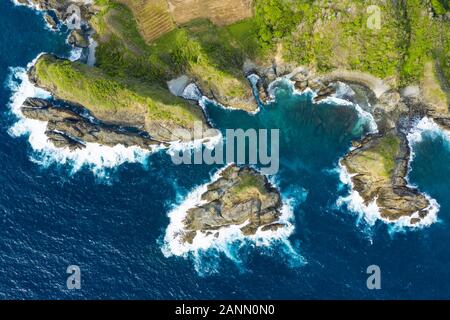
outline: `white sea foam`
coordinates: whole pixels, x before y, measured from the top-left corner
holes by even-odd
[[[201,91],[195,83],[190,83],[185,87],[181,96],[186,99],[189,100],[197,101],[204,111],[205,115],[207,112],[206,106],[208,103],[213,104],[223,109],[231,111],[232,110],[239,110],[243,111],[241,109],[230,106],[225,106],[214,100],[207,97],[203,95]],[[255,114],[259,111],[259,107],[257,110],[250,112],[247,113],[251,114]],[[207,119],[211,122],[212,123],[211,119]]]
[[[11,112],[19,119],[9,130],[10,135],[15,137],[24,136],[28,136],[28,140],[34,152],[31,156],[31,160],[42,165],[47,166],[54,164],[58,164],[69,165],[73,173],[79,171],[82,167],[87,167],[96,175],[100,177],[107,175],[107,170],[115,168],[125,163],[140,163],[146,165],[148,158],[152,153],[165,149],[169,155],[181,150],[192,149],[198,149],[203,145],[207,148],[211,149],[223,139],[219,131],[217,136],[186,142],[174,141],[166,148],[161,145],[157,146],[150,150],[143,149],[137,146],[126,147],[122,145],[117,145],[113,147],[105,146],[95,143],[86,143],[84,149],[71,150],[68,148],[56,148],[53,143],[49,141],[45,133],[47,125],[46,122],[30,119],[23,116],[20,109],[25,100],[30,97],[35,97],[45,99],[51,98],[51,93],[35,86],[30,81],[27,74],[27,69],[18,67],[20,68],[10,68],[10,74],[7,83],[13,94],[10,100],[9,105]],[[26,67],[31,68],[42,54],[40,54]]]
[[[346,99],[353,97],[355,94],[354,90],[347,84],[342,82],[337,82],[337,87],[336,92],[322,100],[320,102],[346,106],[353,107],[357,112],[362,123],[356,124],[358,125],[363,124],[367,125],[369,133],[378,133],[378,127],[374,118],[372,114],[362,108],[359,104],[352,102]]]
[[[250,243],[259,247],[268,247],[276,243],[282,243],[285,245],[293,250],[289,243],[288,238],[294,230],[294,225],[292,224],[293,214],[293,206],[290,200],[285,200],[281,212],[279,222],[286,224],[286,227],[273,231],[263,231],[259,229],[254,236],[244,236],[240,230],[246,223],[223,228],[208,235],[198,230],[192,244],[184,243],[181,239],[184,229],[184,220],[188,210],[205,203],[201,198],[202,194],[207,191],[208,182],[191,191],[180,204],[173,208],[168,214],[170,223],[166,230],[162,247],[162,252],[166,257],[175,256],[181,256],[185,257],[192,256],[198,259],[200,254],[209,251],[213,251],[223,253],[228,257],[236,262],[238,259],[229,253],[234,245],[241,246],[246,243]],[[213,175],[211,179],[213,181],[218,179],[223,169]],[[304,262],[300,255],[297,254],[297,259]],[[195,267],[198,268],[198,260]]]
[[[189,83],[184,89],[182,95],[183,98],[190,100],[198,101],[202,99],[203,96],[197,85],[194,83]]]
[[[33,3],[32,3],[28,0],[28,2],[26,3],[22,3],[17,0],[12,0],[13,4],[17,6],[27,6],[37,9],[37,6]]]
[[[260,79],[260,77],[256,74],[251,74],[247,76],[247,78],[253,86],[256,86],[258,83]]]
[[[178,154],[182,151],[191,150],[198,150],[204,147],[207,149],[212,150],[224,139],[220,131],[216,129],[213,129],[217,134],[211,137],[208,137],[185,142],[179,141],[174,141],[170,143],[167,149],[166,153],[171,156]]]
[[[355,109],[361,121],[354,126],[359,127],[362,125],[366,125],[369,133],[374,133],[378,132],[378,127],[372,114],[364,109],[359,105],[345,99],[346,97],[350,97],[355,94],[350,86],[342,82],[338,82],[336,92],[316,103],[327,103],[332,105],[347,106]],[[287,78],[283,77],[277,79],[268,85],[268,90],[270,98],[269,101],[274,102],[276,98],[276,90],[281,86],[287,86],[294,94],[303,96],[304,95],[309,95],[313,100],[318,94],[309,88],[299,92],[295,87],[295,82]]]
[[[358,221],[363,220],[371,226],[375,224],[377,220],[382,219],[380,213],[379,209],[376,203],[376,198],[370,204],[366,205],[363,199],[358,192],[354,190],[353,185],[351,178],[352,177],[344,166],[339,163],[339,176],[341,183],[350,187],[350,192],[348,196],[338,198],[337,202],[337,206],[340,207],[345,204],[350,211],[354,213],[358,214]]]
[[[83,49],[81,48],[73,48],[70,52],[70,54],[68,58],[71,61],[76,61],[80,59],[82,55],[83,51]]]
[[[415,145],[423,141],[423,135],[426,134],[433,136],[431,137],[436,137],[440,136],[444,138],[447,143],[447,146],[450,146],[450,131],[446,131],[441,128],[438,124],[428,117],[424,117],[414,126],[407,136],[411,149],[412,151]]]

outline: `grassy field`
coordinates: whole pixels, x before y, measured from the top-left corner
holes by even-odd
[[[134,16],[137,22],[137,25],[140,33],[146,42],[150,42],[158,38],[162,35],[173,30],[175,26],[170,15],[167,0],[117,0],[118,2],[123,4],[132,10]]]

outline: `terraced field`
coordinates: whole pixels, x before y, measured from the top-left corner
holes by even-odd
[[[197,18],[208,18],[217,25],[227,25],[232,23],[252,16],[252,0],[167,0],[168,2],[170,11],[174,20],[178,24],[183,24]]]
[[[150,42],[164,34],[174,29],[174,24],[171,16],[169,12],[168,4],[166,0],[118,0],[118,2],[125,4],[131,9],[138,23],[139,29],[146,42]]]
[[[181,25],[198,18],[207,18],[217,25],[227,25],[232,23],[252,16],[252,0],[116,0],[126,5],[131,9],[138,23],[139,29],[146,42],[150,42],[156,39],[162,35],[174,29],[175,25]]]

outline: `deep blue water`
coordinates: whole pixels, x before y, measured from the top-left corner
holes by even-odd
[[[294,252],[286,251],[284,244],[274,244],[272,248],[257,248],[249,244],[233,250],[238,263],[218,253],[211,252],[201,255],[200,259],[163,256],[161,249],[162,238],[169,221],[167,214],[173,206],[195,187],[208,181],[218,167],[190,165],[175,166],[164,152],[150,156],[146,164],[125,164],[110,173],[110,179],[99,179],[87,168],[72,174],[68,165],[52,165],[46,168],[30,160],[34,152],[25,138],[13,138],[7,132],[16,120],[7,106],[12,91],[5,83],[13,67],[24,67],[42,51],[68,56],[71,49],[65,44],[65,34],[46,31],[42,16],[25,7],[14,7],[10,1],[2,0],[0,5],[0,81],[4,84],[0,89],[0,271],[0,298],[84,298],[165,299],[282,298],[290,299],[315,298],[407,298],[450,298],[450,150],[448,142],[440,136],[426,135],[422,143],[417,145],[410,180],[440,203],[439,222],[421,230],[393,232],[381,222],[371,227],[359,221],[356,215],[336,206],[336,199],[349,193],[347,187],[342,186],[336,170],[339,158],[346,152],[352,140],[362,134],[356,112],[344,106],[313,105],[306,96],[294,96],[287,90],[279,90],[276,102],[254,116],[238,111],[228,111],[212,106],[207,109],[211,119],[219,128],[280,128],[281,167],[275,178],[284,196],[297,199],[294,209],[295,232],[289,239]],[[371,291],[366,288],[366,267],[373,264],[379,265],[382,273],[382,290]],[[80,265],[82,275],[82,290],[67,290],[66,285],[66,267],[72,264]],[[294,258],[299,255],[308,263],[302,265]]]

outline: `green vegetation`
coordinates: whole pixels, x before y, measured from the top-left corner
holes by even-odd
[[[444,79],[450,84],[449,47],[450,38],[448,22],[433,20],[427,13],[427,6],[431,6],[436,13],[442,14],[442,9],[447,10],[445,1],[437,0],[430,2],[426,0],[390,1],[374,0],[369,4],[377,6],[375,11],[368,10],[368,3],[363,0],[345,0],[331,3],[306,0],[254,0],[255,17],[227,26],[219,27],[206,20],[195,20],[166,34],[149,44],[142,39],[130,9],[111,0],[97,0],[103,11],[92,20],[100,42],[97,52],[97,65],[111,76],[127,77],[131,76],[144,81],[162,83],[184,72],[195,78],[206,91],[213,91],[217,96],[244,97],[249,91],[241,70],[245,58],[267,64],[273,56],[276,43],[282,43],[283,60],[313,67],[322,73],[338,68],[367,72],[383,79],[390,78],[393,85],[404,86],[419,82],[423,75],[425,62],[433,58],[438,62],[438,68]],[[380,11],[380,28],[372,28],[367,25],[371,18]]]
[[[381,138],[379,143],[375,151],[375,152],[379,154],[383,160],[385,174],[390,177],[392,174],[395,167],[395,159],[400,147],[400,141],[397,135],[393,134],[389,134]]]
[[[132,77],[148,83],[159,83],[164,87],[166,81],[183,73],[195,78],[205,92],[213,92],[214,96],[226,99],[251,99],[251,89],[242,72],[242,66],[246,57],[256,58],[259,56],[255,25],[251,19],[242,21],[225,27],[218,27],[207,20],[201,19],[193,21],[162,36],[148,44],[141,37],[131,10],[124,5],[108,0],[101,0],[101,12],[93,18],[92,23],[97,32],[96,36],[99,43],[96,54],[98,67],[105,71],[109,76],[124,78]],[[234,101],[236,107],[255,109],[255,105],[240,105]]]
[[[248,174],[243,174],[238,184],[234,187],[234,191],[240,193],[241,193],[250,188],[254,188],[261,191],[261,194],[264,190],[264,186],[261,177],[257,176],[253,174],[247,173]]]
[[[39,85],[45,88],[50,88],[55,95],[62,99],[74,102],[84,106],[101,119],[106,121],[110,120],[121,121],[137,126],[146,125],[154,121],[163,121],[168,126],[181,126],[185,128],[190,128],[194,121],[204,121],[203,116],[199,108],[190,105],[182,99],[169,95],[166,90],[156,85],[148,86],[132,80],[125,81],[108,76],[100,68],[91,68],[83,64],[59,59],[49,55],[43,55],[36,64],[35,69]]]
[[[441,21],[437,23],[438,40],[436,45],[433,51],[433,55],[437,62],[437,68],[441,75],[441,79],[444,83],[444,87],[450,88],[450,31],[449,22]]]
[[[396,10],[390,2],[376,3],[380,11],[380,29],[368,27],[368,20],[374,13],[367,10],[368,6],[364,1],[343,1],[336,4],[332,7],[319,5],[308,1],[296,1],[297,7],[296,11],[301,17],[301,22],[293,33],[287,36],[284,42],[286,49],[286,58],[290,60],[299,61],[303,64],[315,65],[319,71],[326,72],[339,67],[349,69],[367,72],[379,77],[384,78],[395,75],[401,56],[398,49],[400,40],[403,35],[399,32],[400,28],[396,14]]]
[[[240,176],[239,182],[230,189],[229,192],[224,200],[226,204],[234,205],[237,203],[248,201],[250,199],[260,198],[264,197],[268,193],[265,189],[263,177],[250,172],[242,172]]]
[[[440,61],[440,70],[449,83],[449,62],[448,55],[449,29],[448,22],[430,18],[427,10],[430,2],[425,0],[391,1],[374,0],[369,3],[362,0],[344,0],[331,3],[306,0],[256,0],[256,15],[254,19],[258,29],[258,40],[260,48],[269,48],[278,42],[283,44],[284,60],[314,67],[322,73],[338,68],[342,68],[367,72],[382,78],[393,78],[395,84],[401,86],[419,82],[424,72],[424,64],[433,56]],[[443,14],[448,10],[446,1],[435,0],[430,3],[437,14]],[[379,28],[370,27],[368,21],[379,14]],[[370,10],[369,5],[377,6]]]
[[[428,61],[431,56],[431,51],[433,47],[433,43],[436,38],[436,29],[434,25],[427,15],[421,0],[408,0],[405,4],[405,27],[408,32],[408,37],[406,40],[406,50],[401,70],[401,80],[403,85],[406,85],[415,82],[421,78],[423,74],[425,62]]]
[[[442,15],[446,14],[446,12],[450,10],[450,2],[447,1],[449,0],[431,0],[431,3],[434,13],[438,15]]]
[[[380,12],[380,28],[370,28],[367,23],[374,13],[368,10],[367,1],[362,0],[323,2],[308,0],[254,0],[255,16],[231,25],[218,27],[206,19],[194,20],[165,34],[154,41],[146,42],[142,37],[135,18],[130,8],[113,0],[95,0],[100,12],[90,20],[95,30],[98,44],[96,55],[96,69],[85,70],[85,78],[92,70],[92,79],[100,83],[92,83],[92,98],[85,98],[92,106],[106,92],[120,90],[114,86],[121,84],[133,93],[139,86],[158,93],[161,97],[156,99],[164,103],[171,104],[165,82],[184,73],[196,80],[204,92],[218,98],[223,103],[246,109],[256,107],[250,102],[251,90],[242,72],[242,65],[247,57],[264,66],[270,63],[276,47],[285,61],[300,65],[308,65],[322,73],[338,68],[363,71],[384,79],[389,78],[393,85],[403,86],[421,81],[425,63],[433,59],[437,62],[436,69],[444,82],[450,83],[450,29],[447,22],[442,19],[432,19],[426,12],[431,5],[436,14],[448,9],[445,1],[412,0],[395,2],[391,1],[373,0],[370,5],[376,5]],[[63,75],[57,75],[52,81],[64,79]],[[104,108],[111,107],[106,103],[100,103]]]
[[[290,1],[280,0],[261,0],[256,2],[255,13],[255,22],[258,28],[258,35],[260,43],[263,47],[267,47],[273,45],[273,40],[278,40],[283,38],[287,35],[292,32],[299,20],[299,17],[294,10],[295,6],[292,5]]]

